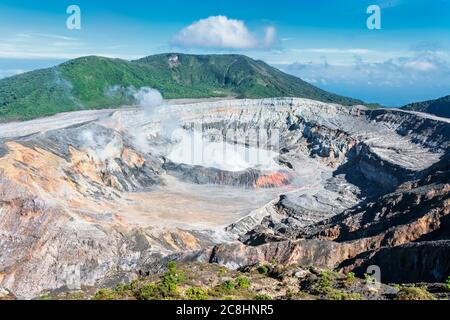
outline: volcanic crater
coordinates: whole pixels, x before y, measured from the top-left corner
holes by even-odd
[[[0,286],[18,297],[32,298],[53,290],[96,287],[130,280],[138,274],[160,271],[168,260],[216,262],[235,269],[275,259],[286,264],[296,263],[364,273],[366,266],[374,262],[389,271],[392,279],[396,273],[402,276],[402,281],[441,281],[450,273],[449,238],[450,187],[449,180],[450,121],[418,113],[391,109],[372,110],[362,106],[349,107],[296,98],[229,100],[180,104],[169,103],[150,111],[130,107],[116,110],[82,111],[24,122],[20,126],[9,123],[0,125]],[[414,263],[414,255],[429,252],[422,262],[415,262],[415,272],[408,275],[402,274],[401,265]],[[440,247],[446,255],[437,266],[429,262],[437,257],[425,248]],[[391,250],[397,250],[397,259],[388,260]]]

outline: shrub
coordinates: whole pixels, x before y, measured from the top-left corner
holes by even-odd
[[[250,280],[246,277],[240,276],[236,278],[235,283],[236,287],[243,289],[246,289],[250,287]]]
[[[269,270],[268,266],[264,265],[260,266],[257,269],[257,271],[261,274],[267,275],[269,271]]]
[[[165,274],[161,283],[160,282],[161,291],[168,293],[176,291],[179,283],[180,283],[180,278],[179,280],[178,276],[170,274]]]
[[[157,285],[158,284],[152,283],[147,283],[142,286],[139,290],[137,299],[138,298],[142,300],[155,300],[163,298],[167,292],[163,292],[162,288]]]
[[[147,283],[143,285],[137,289],[138,291],[136,295],[138,299],[149,300],[163,299],[178,298],[178,285],[185,280],[185,276],[183,272],[177,269],[177,266],[175,262],[169,262],[167,266],[167,270],[160,281],[157,282]],[[137,287],[137,283],[133,283],[129,286],[133,289]]]
[[[143,285],[138,289],[137,296],[138,299],[147,300],[151,300],[168,299],[177,297],[177,292],[178,288],[177,284],[170,278],[164,278],[162,281],[156,282],[147,283]]]
[[[175,261],[170,261],[167,265],[168,272],[176,273],[175,272],[177,271],[177,265]]]
[[[222,298],[225,296],[233,295],[235,292],[236,287],[234,282],[230,280],[227,280],[214,287],[210,292],[211,295],[215,297]]]
[[[319,276],[320,277],[319,282],[319,286],[321,289],[325,289],[330,287],[332,283],[332,278],[330,273],[323,271],[325,272],[321,272]]]
[[[375,278],[370,275],[366,273],[365,272],[364,277],[365,281],[368,282],[373,283],[375,280]]]
[[[272,300],[272,297],[268,295],[264,294],[257,294],[254,296],[254,300]]]
[[[184,281],[185,281],[185,277],[184,273],[177,269],[177,267],[176,263],[172,261],[167,266],[168,270],[167,271],[164,275],[160,287],[161,285],[161,290],[164,294],[168,294],[175,293],[179,284]]]
[[[350,272],[348,273],[347,273],[346,277],[346,281],[350,283],[353,283],[356,279],[355,273],[354,272]]]
[[[167,267],[168,271],[164,274],[163,278],[163,282],[168,286],[175,286],[184,281],[185,280],[185,276],[183,272],[177,269],[177,266],[175,262],[172,261],[168,263]]]
[[[326,296],[326,299],[333,300],[363,300],[363,296],[357,293],[346,293],[339,290],[333,289],[331,289]]]
[[[201,288],[195,287],[191,287],[185,291],[185,297],[189,300],[208,300],[209,298],[208,292],[205,290]]]
[[[137,287],[139,283],[139,279],[134,279],[134,281],[133,279],[129,285],[130,290],[135,290]]]
[[[127,294],[131,293],[132,289],[135,284],[133,282],[130,284],[120,283],[116,286],[115,291],[120,294]]]
[[[226,274],[227,270],[226,268],[222,267],[220,267],[218,272],[219,276],[222,276]]]
[[[436,298],[424,288],[414,287],[402,287],[395,298],[395,300],[435,300]]]
[[[450,291],[450,276],[449,276],[446,281],[446,287],[447,291]]]
[[[83,300],[85,296],[83,292],[79,291],[80,292],[72,292],[67,294],[66,296],[66,300]]]
[[[227,292],[231,292],[235,290],[235,284],[230,280],[225,280],[221,285],[221,287],[222,291]]]
[[[399,284],[394,284],[393,287],[399,291],[400,289],[401,291],[402,286]]]
[[[118,297],[115,291],[112,289],[104,288],[106,289],[101,289],[91,298],[94,300],[114,300],[118,299]]]

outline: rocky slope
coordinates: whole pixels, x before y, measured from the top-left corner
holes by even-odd
[[[353,271],[362,277],[370,265],[379,265],[383,282],[443,282],[449,275],[448,241],[450,121],[397,110],[370,110],[361,106],[349,107],[296,98],[236,100],[168,105],[152,109],[130,109],[79,112],[21,123],[0,125],[0,288],[20,298],[32,298],[48,292],[113,286],[120,282],[128,282],[139,275],[162,272],[169,260],[215,263],[234,269],[276,261],[281,265],[313,266],[346,272]]]

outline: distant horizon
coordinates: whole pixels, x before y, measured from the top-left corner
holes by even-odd
[[[248,55],[239,53],[205,53],[199,54],[174,51],[172,52],[162,52],[146,55],[136,57],[132,59],[126,59],[115,57],[111,57],[92,54],[68,59],[50,61],[43,59],[39,61],[41,62],[40,66],[33,69],[27,70],[22,70],[19,72],[2,77],[0,73],[0,80],[4,78],[8,78],[17,75],[41,69],[50,68],[72,60],[91,56],[114,59],[119,59],[128,61],[137,60],[150,56],[158,55],[171,54],[200,55],[240,55],[245,56],[254,60],[259,60],[263,61],[273,67],[278,69],[283,72],[297,77],[321,89],[328,91],[332,93],[337,94],[351,98],[362,100],[364,102],[370,104],[379,104],[384,107],[391,108],[398,108],[414,102],[420,102],[424,101],[433,100],[450,95],[450,92],[446,94],[421,100],[412,100],[408,102],[399,104],[393,105],[384,104],[379,101],[366,100],[363,98],[330,89],[327,87],[320,84],[311,83],[300,76],[285,71],[280,66],[271,64],[261,59],[256,59]],[[25,60],[17,59],[22,62],[29,61]],[[2,64],[2,59],[0,59],[0,68]]]
[[[433,99],[450,94],[450,0],[423,1],[419,0],[325,0],[321,2],[280,0],[257,1],[219,0],[212,2],[205,0],[194,0],[182,2],[176,0],[135,2],[93,0],[30,1],[0,0],[0,78],[54,65],[77,57],[93,55],[131,60],[150,55],[172,52],[181,52],[187,54],[242,54],[266,63],[327,91],[386,106],[397,107],[413,102]],[[74,4],[80,12],[78,24],[69,29]],[[369,28],[374,5],[379,11],[379,25]]]

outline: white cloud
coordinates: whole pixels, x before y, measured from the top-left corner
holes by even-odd
[[[23,36],[27,37],[41,37],[55,39],[59,40],[72,41],[78,41],[78,39],[76,38],[54,34],[36,33],[32,33],[30,34],[22,34]]]
[[[122,54],[118,53],[97,51],[93,50],[81,51],[76,51],[70,52],[59,50],[46,50],[42,48],[31,48],[24,50],[17,48],[6,48],[0,44],[0,58],[19,59],[72,59],[80,57],[93,55],[106,57],[111,58],[119,58],[128,60],[132,60],[140,58],[146,54]]]
[[[105,52],[90,47],[85,43],[75,38],[51,34],[35,33],[19,33],[10,37],[0,38],[0,58],[23,59],[71,59],[83,56],[94,55],[116,58],[129,59],[138,59],[146,54],[127,54],[114,53],[114,48],[104,48]]]
[[[450,56],[442,56],[438,53],[430,53],[413,53],[412,55],[387,59],[379,62],[369,62],[359,56],[355,56],[351,64],[341,65],[331,62],[305,62],[280,65],[286,72],[296,75],[308,82],[318,85],[327,90],[369,101],[374,101],[389,105],[400,106],[410,102],[430,99],[450,94]]]
[[[305,49],[291,49],[293,50],[300,53],[305,52],[315,53],[334,54],[349,54],[347,53],[354,54],[367,54],[373,52],[372,50],[363,48],[350,48],[346,49],[334,48],[307,48]]]
[[[57,47],[70,47],[79,48],[85,45],[84,44],[83,42],[76,42],[58,41],[54,41],[56,42],[52,42],[51,45]]]
[[[436,67],[433,63],[427,61],[423,61],[418,60],[414,61],[411,61],[404,64],[405,67],[410,69],[427,72],[428,71],[434,70]]]
[[[265,36],[263,46],[267,48],[268,47],[272,46],[276,41],[277,37],[277,35],[275,27],[271,26],[266,28]]]
[[[197,21],[179,31],[172,39],[172,44],[184,47],[224,48],[240,49],[263,48],[267,48],[273,45],[276,40],[276,29],[273,27],[267,27],[265,31],[265,35],[263,39],[259,39],[250,32],[243,21],[235,19],[230,19],[225,16],[213,16]]]

